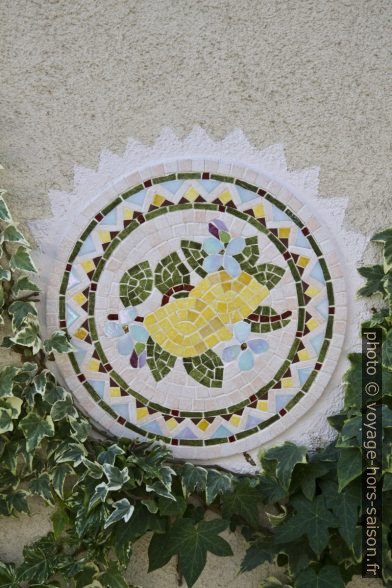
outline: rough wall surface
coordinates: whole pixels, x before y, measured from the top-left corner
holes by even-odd
[[[232,0],[191,2],[181,0],[84,2],[5,0],[0,5],[1,115],[0,160],[5,167],[2,184],[8,189],[14,216],[23,222],[48,215],[48,189],[70,190],[74,163],[94,168],[103,147],[122,154],[129,136],[151,143],[165,125],[184,135],[197,123],[218,139],[238,126],[259,149],[277,142],[285,143],[288,162],[294,167],[321,166],[321,195],[349,197],[346,225],[367,235],[386,224],[391,206],[390,138],[391,134],[390,37],[392,6],[389,0]],[[47,531],[46,515],[39,506],[38,514],[28,523],[11,521],[0,530],[1,554],[11,559],[20,555],[20,545]],[[256,586],[265,569],[235,580],[235,565],[211,559],[198,585]],[[148,587],[175,586],[175,576],[166,569],[146,577],[142,546],[133,559],[138,572],[133,581]],[[240,539],[236,539],[238,562],[242,551]]]

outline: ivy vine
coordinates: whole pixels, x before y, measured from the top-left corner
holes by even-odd
[[[38,496],[52,507],[52,532],[23,549],[24,561],[19,565],[0,563],[0,588],[68,586],[78,588],[129,588],[125,575],[135,541],[147,533],[152,534],[148,549],[149,571],[159,569],[176,556],[179,573],[189,587],[194,585],[205,566],[208,552],[224,557],[232,555],[230,543],[220,535],[225,530],[240,530],[249,545],[239,570],[244,574],[265,562],[274,562],[281,566],[285,582],[269,577],[259,586],[307,588],[317,586],[340,588],[361,571],[361,530],[360,477],[362,472],[361,449],[361,354],[350,354],[351,365],[344,377],[345,395],[344,411],[328,419],[337,432],[335,442],[314,452],[288,442],[266,451],[260,456],[262,472],[253,476],[239,476],[220,469],[173,462],[167,447],[123,439],[107,440],[93,434],[90,424],[74,405],[71,394],[60,385],[50,367],[56,353],[68,353],[72,348],[63,331],[55,331],[47,341],[41,338],[36,304],[40,290],[31,277],[36,271],[27,241],[14,223],[4,199],[0,196],[0,303],[2,328],[8,335],[3,338],[2,346],[15,353],[15,362],[0,369],[0,515],[5,516],[29,513],[29,497]],[[376,399],[383,414],[383,486],[384,584],[392,585],[391,535],[392,507],[392,228],[372,238],[383,245],[383,264],[359,269],[366,282],[359,292],[363,296],[377,295],[384,300],[384,308],[375,312],[365,324],[380,327],[383,333],[383,395]]]

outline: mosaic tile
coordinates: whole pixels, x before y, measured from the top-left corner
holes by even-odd
[[[59,325],[69,333],[76,350],[61,367],[67,380],[75,372],[70,385],[84,391],[108,415],[105,421],[130,435],[162,440],[183,456],[197,447],[204,457],[226,453],[226,446],[256,447],[260,432],[290,421],[290,416],[311,398],[326,364],[330,365],[337,348],[342,345],[344,328],[339,296],[333,291],[341,273],[336,268],[340,258],[322,254],[329,236],[321,238],[318,222],[307,213],[306,225],[297,213],[304,206],[287,191],[285,202],[269,193],[266,186],[255,186],[247,180],[257,176],[230,177],[227,164],[209,169],[206,162],[194,170],[190,161],[166,169],[170,173],[150,178],[146,172],[135,175],[136,186],[123,185],[125,191],[103,205],[86,227],[80,227],[80,236],[69,255],[56,292]],[[287,201],[299,203],[295,210]]]

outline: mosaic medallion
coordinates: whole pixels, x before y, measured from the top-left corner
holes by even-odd
[[[49,316],[54,326],[64,329],[71,339],[75,352],[58,360],[65,379],[86,412],[102,428],[118,436],[139,437],[167,442],[178,457],[208,459],[251,449],[285,429],[317,400],[334,370],[343,341],[345,322],[345,290],[338,258],[330,239],[305,205],[279,184],[259,185],[256,173],[232,164],[230,175],[220,175],[206,162],[187,160],[165,164],[133,176],[128,189],[110,198],[103,194],[70,232],[64,244],[67,260],[63,267],[61,283],[50,288],[49,301],[57,298],[59,312]]]

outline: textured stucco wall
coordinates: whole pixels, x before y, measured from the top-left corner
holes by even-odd
[[[391,190],[390,141],[391,134],[390,39],[392,3],[388,0],[212,0],[109,1],[3,0],[0,6],[1,114],[0,160],[5,167],[2,183],[9,191],[13,213],[23,222],[48,215],[48,189],[71,190],[74,163],[93,168],[103,147],[122,153],[129,135],[150,143],[166,125],[183,135],[198,123],[216,138],[222,137],[234,127],[241,128],[258,149],[277,142],[285,143],[288,160],[293,167],[321,165],[321,195],[350,197],[346,223],[349,228],[368,234],[391,221]],[[35,517],[28,521],[11,521],[0,529],[0,556],[17,557],[23,542],[32,540],[47,530],[47,516],[38,504]],[[235,579],[235,564],[211,558],[199,586],[256,586],[265,570]],[[134,582],[150,587],[175,587],[175,577],[168,568],[146,577],[143,545],[135,553],[137,574],[132,574]],[[242,552],[241,539],[235,539],[238,562]]]

